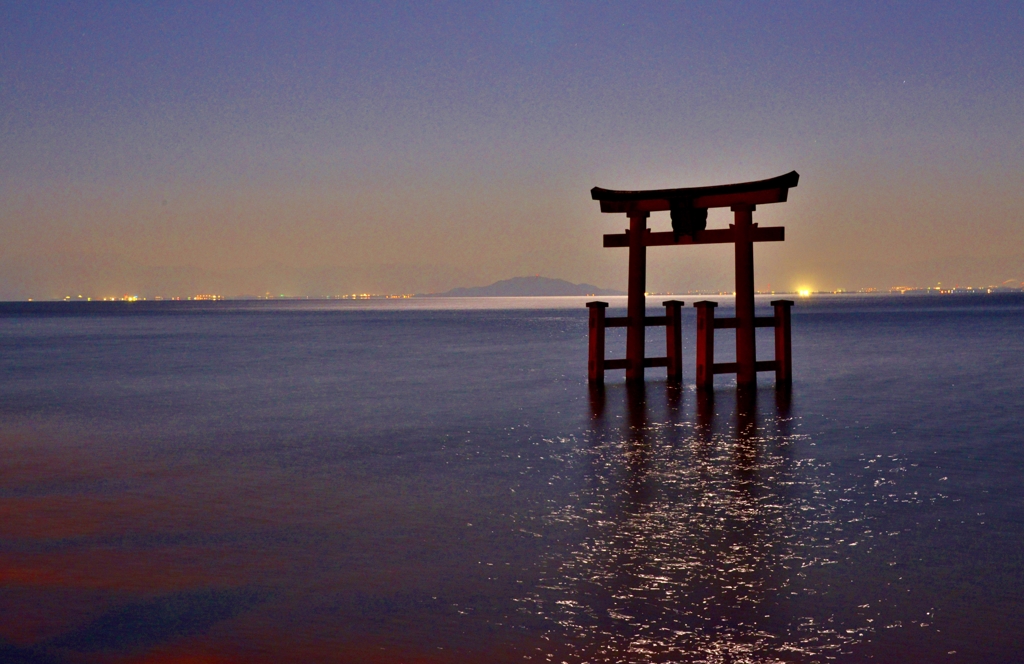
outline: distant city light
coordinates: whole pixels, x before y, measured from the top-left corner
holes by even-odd
[[[800,297],[809,297],[811,294],[811,290],[808,288],[799,288],[797,292]]]

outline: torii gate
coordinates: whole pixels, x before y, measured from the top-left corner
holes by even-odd
[[[643,381],[645,367],[666,366],[669,380],[680,381],[682,376],[680,319],[682,302],[674,300],[665,301],[666,316],[649,317],[645,312],[646,247],[653,246],[729,243],[735,244],[735,318],[714,318],[715,302],[698,301],[696,381],[698,387],[711,388],[715,373],[736,373],[738,385],[755,385],[757,371],[775,371],[777,384],[791,382],[790,300],[773,300],[775,315],[771,317],[754,317],[753,242],[784,240],[784,227],[759,228],[751,219],[756,206],[787,201],[789,189],[797,186],[799,174],[793,171],[785,175],[761,181],[704,187],[639,191],[615,191],[595,187],[591,190],[592,198],[599,201],[602,213],[626,213],[631,227],[623,234],[604,235],[604,247],[629,247],[629,263],[627,317],[605,317],[606,302],[590,302],[590,327],[589,380],[594,383],[603,383],[605,369],[626,369],[626,381]],[[736,328],[736,363],[714,363],[714,332],[716,328]],[[605,327],[627,327],[626,359],[604,359]],[[666,326],[667,352],[665,358],[645,358],[645,327]],[[646,221],[652,211],[670,211],[684,219],[683,230],[675,232],[651,232]],[[775,361],[757,362],[755,327],[775,327]],[[707,208],[728,207],[734,212],[734,223],[727,229],[702,230]]]

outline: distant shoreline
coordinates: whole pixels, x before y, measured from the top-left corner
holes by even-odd
[[[65,297],[61,298],[35,298],[0,300],[2,304],[17,303],[134,303],[138,302],[155,303],[200,303],[207,304],[222,302],[350,301],[385,300],[460,300],[537,299],[626,298],[625,293],[603,294],[533,295],[458,295],[436,294],[368,294],[309,296],[250,296],[246,295],[206,297],[154,297],[128,296],[116,298]],[[1021,294],[1024,290],[1011,288],[909,289],[849,291],[845,290],[800,292],[790,291],[756,292],[757,297],[786,296],[801,298],[828,296],[911,296]],[[673,292],[646,293],[648,298],[672,297],[733,297],[734,293],[722,291]]]

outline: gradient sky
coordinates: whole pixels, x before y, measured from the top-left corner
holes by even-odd
[[[802,176],[788,203],[759,208],[754,221],[787,227],[787,242],[756,247],[758,287],[831,289],[912,285],[991,285],[1024,277],[1024,3],[1004,3],[366,3],[2,3],[0,22],[0,298],[137,295],[248,294],[330,295],[348,292],[428,292],[533,274],[622,288],[626,278],[626,251],[601,248],[601,234],[625,228],[623,215],[602,215],[588,193],[592,186],[627,189],[693,186],[766,178],[796,169]],[[651,249],[649,290],[733,289],[729,246]],[[668,230],[667,212],[651,216],[651,228]],[[727,224],[727,212],[712,211],[710,227]]]

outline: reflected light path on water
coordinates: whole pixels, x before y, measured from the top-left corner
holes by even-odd
[[[535,607],[559,626],[552,631],[574,646],[574,660],[594,662],[647,661],[801,661],[830,658],[872,630],[870,618],[839,625],[833,616],[803,614],[794,598],[819,591],[804,587],[808,567],[828,565],[837,520],[829,507],[830,486],[812,460],[795,461],[789,451],[800,436],[791,432],[790,393],[768,389],[695,394],[673,386],[645,384],[592,389],[592,425],[587,446],[580,446],[578,462],[586,466],[591,480],[570,504],[552,512],[548,518],[577,532],[576,546],[568,558],[554,563],[538,591],[528,597]],[[684,400],[696,404],[696,418],[682,417]],[[609,402],[624,402],[625,412],[618,416],[609,414]]]

